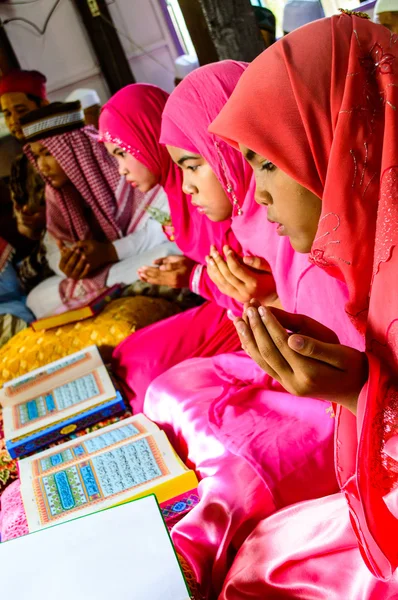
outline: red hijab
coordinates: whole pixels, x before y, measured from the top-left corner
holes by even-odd
[[[205,217],[201,216],[191,204],[190,199],[182,191],[182,172],[172,161],[165,146],[159,143],[162,113],[169,95],[156,86],[147,84],[132,84],[117,92],[104,106],[101,113],[99,127],[101,141],[114,143],[134,156],[154,174],[159,177],[159,181],[168,196],[172,222],[175,230],[175,241],[182,252],[194,260],[203,263],[212,243],[220,247],[225,243],[225,237],[230,227],[230,220],[219,223],[213,223]]]
[[[311,261],[346,283],[350,292],[346,310],[358,329],[365,333],[369,363],[369,378],[360,395],[357,421],[359,444],[355,445],[355,432],[349,431],[344,409],[338,412],[336,457],[339,481],[347,499],[363,557],[373,573],[380,578],[389,578],[398,564],[398,248],[398,37],[383,27],[361,18],[344,14],[310,24],[292,33],[260,55],[248,68],[226,106],[211,126],[212,131],[235,145],[240,142],[268,159],[301,184],[322,198],[322,213],[317,234],[311,252]]]

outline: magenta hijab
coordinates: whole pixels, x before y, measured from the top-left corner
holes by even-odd
[[[204,66],[194,71],[181,82],[170,96],[163,111],[160,142],[164,144],[177,147],[201,155],[208,162],[234,206],[234,216],[239,214],[249,187],[252,176],[252,172],[241,153],[213,134],[208,132],[208,127],[217,116],[232,94],[241,76],[247,67],[247,63],[227,60]]]
[[[113,143],[132,155],[157,176],[168,197],[172,221],[175,231],[175,241],[182,252],[197,262],[203,263],[212,242],[219,247],[228,242],[228,234],[231,223],[229,219],[221,223],[214,223],[198,213],[191,203],[190,198],[182,192],[182,172],[172,161],[165,146],[159,143],[162,113],[169,95],[158,87],[147,84],[132,84],[120,90],[106,103],[101,112],[99,125],[100,141]],[[192,122],[192,116],[187,113],[187,121]]]

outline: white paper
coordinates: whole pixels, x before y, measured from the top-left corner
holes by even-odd
[[[10,541],[0,545],[0,563],[4,574],[1,593],[2,598],[14,598],[18,600],[114,600],[190,600],[187,589],[159,509],[154,496],[148,497]]]

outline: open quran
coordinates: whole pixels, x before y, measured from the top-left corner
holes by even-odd
[[[30,532],[138,498],[154,492],[160,504],[196,488],[198,483],[195,473],[184,465],[173,449],[164,432],[143,415],[136,415],[19,461],[21,492]]]
[[[65,439],[74,432],[125,411],[125,405],[120,394],[115,388],[107,369],[96,346],[91,346],[85,349],[30,372],[5,384],[0,392],[0,402],[3,408],[4,434],[7,449],[12,458],[25,456],[64,438]]]

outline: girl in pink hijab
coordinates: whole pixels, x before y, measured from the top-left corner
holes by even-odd
[[[196,358],[180,363],[156,379],[149,387],[144,406],[145,413],[164,428],[183,459],[195,468],[201,480],[199,487],[201,502],[173,529],[172,536],[177,549],[190,563],[204,591],[215,597],[220,591],[228,568],[237,550],[260,519],[291,503],[332,493],[337,487],[333,466],[333,439],[334,421],[327,410],[329,405],[315,398],[300,398],[284,391],[278,382],[264,373],[243,351],[210,358]],[[268,261],[275,278],[278,294],[283,306],[294,313],[304,312],[316,318],[342,336],[346,343],[360,346],[363,341],[343,311],[348,291],[343,283],[334,280],[310,263],[307,256],[294,252],[288,240],[280,237],[266,218],[266,209],[253,201],[254,186],[250,185],[243,204],[233,216],[232,227],[248,259]],[[226,61],[200,68],[186,78],[173,93],[165,109],[163,120],[167,127],[167,137],[161,133],[174,157],[205,156],[214,171],[220,163],[219,149],[224,163],[228,164],[233,148],[228,149],[224,142],[208,132],[208,126],[221,110],[232,91]],[[243,282],[245,267],[235,254],[225,247],[226,260],[212,252],[217,269],[239,289],[238,279]],[[235,172],[245,174],[247,167],[242,156],[234,155]],[[319,333],[335,340],[335,334],[319,325]],[[201,125],[200,130],[185,118],[190,112]],[[190,95],[188,108],[185,86],[196,91]],[[173,121],[168,116],[169,102],[173,109]],[[258,294],[265,296],[264,288],[260,285]],[[194,76],[196,86],[188,86]]]
[[[162,113],[169,95],[155,86],[144,84],[133,84],[119,91],[103,108],[100,119],[100,135],[107,148],[118,160],[120,172],[132,185],[145,192],[158,183],[164,188],[169,200],[174,239],[184,256],[174,256],[159,260],[155,266],[141,269],[141,279],[150,282],[190,288],[209,300],[201,306],[139,331],[127,338],[115,349],[113,357],[113,371],[123,383],[135,412],[141,412],[146,389],[152,379],[178,362],[192,356],[211,356],[218,353],[238,349],[239,343],[232,322],[227,315],[227,309],[233,309],[236,314],[240,313],[240,305],[219,292],[206,273],[205,258],[212,245],[220,249],[228,243],[236,250],[240,249],[230,228],[232,210],[234,199],[228,190],[225,176],[221,169],[214,175],[210,172],[201,183],[202,195],[213,199],[213,211],[210,215],[198,210],[195,202],[196,190],[183,185],[182,171],[171,159],[164,144],[159,143]],[[251,176],[246,166],[247,175],[236,191],[236,198],[242,199]],[[234,63],[236,82],[246,66]]]
[[[356,16],[343,15],[312,24],[293,33],[257,58],[249,68],[211,129],[242,149],[255,172],[258,199],[267,205],[268,218],[278,223],[278,230],[299,252],[309,252],[314,267],[348,286],[345,314],[364,338],[367,353],[360,352],[342,336],[331,345],[302,327],[299,335],[289,335],[285,329],[295,331],[293,316],[261,308],[252,310],[247,323],[237,322],[246,351],[285,388],[332,401],[336,416],[335,462],[340,494],[289,507],[261,523],[242,547],[226,580],[221,598],[225,600],[296,598],[367,600],[398,597],[398,434],[398,379],[397,286],[398,260],[398,150],[396,133],[398,125],[398,38],[384,28]]]

